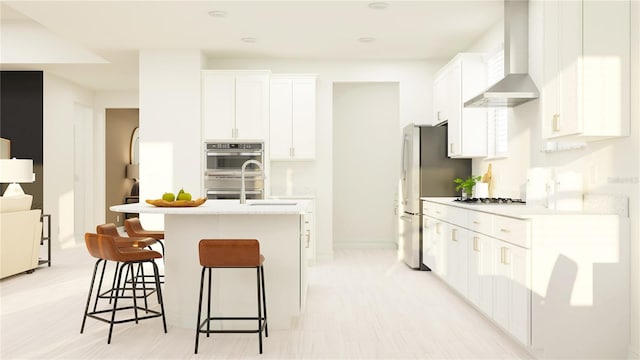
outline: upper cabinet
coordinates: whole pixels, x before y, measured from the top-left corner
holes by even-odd
[[[548,139],[565,139],[575,141],[589,141],[629,135],[629,99],[630,1],[579,1],[549,0],[544,2],[544,42],[543,127],[544,137]]]
[[[203,139],[207,140],[216,139],[250,139],[254,140],[265,139],[268,135],[269,99],[269,71],[257,70],[236,71],[232,70],[203,70],[202,75],[202,105]]]
[[[316,75],[291,75],[280,74],[271,76],[270,85],[270,160],[309,160],[315,158],[315,149]]]
[[[486,157],[487,153],[487,119],[486,110],[482,108],[464,108],[464,102],[486,88],[486,77],[487,73],[486,66],[481,54],[463,53],[455,57],[436,74],[434,82],[434,124],[448,122],[448,156],[454,158]]]

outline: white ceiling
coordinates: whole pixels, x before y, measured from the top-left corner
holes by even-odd
[[[2,69],[21,68],[38,68],[49,71],[95,90],[120,90],[137,88],[137,50],[142,49],[201,49],[208,58],[276,58],[297,59],[444,60],[467,48],[488,30],[503,19],[503,0],[393,1],[386,0],[388,7],[383,10],[370,9],[368,1],[89,1],[3,1],[0,10],[2,22],[35,22],[54,34],[109,61],[109,64],[2,64]],[[212,17],[207,14],[213,10],[225,11],[226,17]],[[361,37],[374,37],[375,41],[368,43],[358,42]],[[247,37],[256,38],[256,43],[246,43],[240,40]]]

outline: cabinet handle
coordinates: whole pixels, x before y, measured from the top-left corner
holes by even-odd
[[[510,264],[508,256],[508,253],[509,249],[507,247],[503,247],[504,251],[504,257],[503,255],[504,261],[503,259],[503,264],[508,265]]]
[[[306,230],[306,241],[305,248],[309,248],[310,242],[310,230]]]
[[[452,229],[452,240],[457,242],[458,241],[457,236],[457,229]]]
[[[295,157],[295,148],[291,148],[292,157]]]
[[[505,248],[503,247],[501,247],[501,254],[500,263],[503,264],[505,263]]]
[[[437,235],[441,234],[441,232],[440,227],[441,223],[436,223],[436,234],[439,234]]]
[[[559,132],[560,130],[560,114],[554,114],[553,117],[553,131],[555,132]]]
[[[477,221],[473,221],[473,224],[478,225],[481,223]]]
[[[453,154],[454,152],[454,144],[452,143],[450,143],[450,153]]]
[[[478,244],[479,237],[478,236],[474,236],[473,241],[473,249],[474,251],[479,252],[480,250]]]
[[[504,233],[510,233],[511,231],[509,229],[501,228],[500,231]]]
[[[440,111],[437,111],[437,120],[439,121],[441,117],[440,116]]]

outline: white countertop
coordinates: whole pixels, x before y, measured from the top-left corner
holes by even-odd
[[[145,203],[140,203],[117,205],[111,206],[110,210],[117,212],[130,213],[171,214],[182,215],[289,215],[302,214],[306,212],[309,206],[309,201],[305,200],[247,200],[247,204],[239,204],[239,200],[207,200],[205,203],[197,207],[158,207]]]
[[[423,200],[445,205],[494,214],[521,219],[527,219],[535,216],[556,215],[602,215],[603,213],[580,211],[561,211],[540,207],[536,207],[523,204],[472,204],[454,201],[457,197],[422,197],[421,200]]]

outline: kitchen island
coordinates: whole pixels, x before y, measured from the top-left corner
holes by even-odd
[[[289,329],[302,310],[305,301],[306,287],[306,262],[301,261],[306,255],[304,236],[304,218],[309,205],[309,201],[259,200],[250,200],[240,205],[238,200],[209,200],[199,207],[157,207],[143,203],[111,206],[112,211],[121,212],[140,213],[144,224],[144,214],[164,214],[165,248],[165,275],[163,292],[167,324],[185,328],[194,328],[196,323],[201,267],[199,263],[198,242],[202,239],[259,239],[261,252],[265,257],[264,265],[268,322],[270,329]],[[256,316],[257,304],[255,269],[214,269],[213,313],[217,316]],[[221,325],[226,329],[250,328],[255,326],[254,321],[229,321]]]

